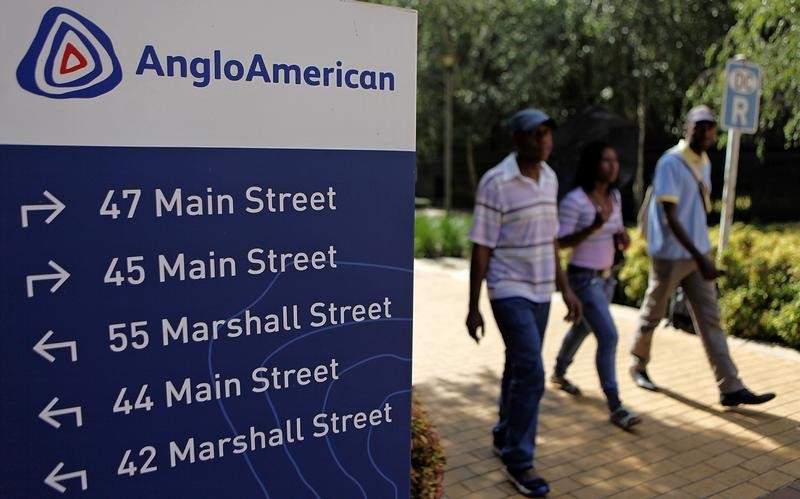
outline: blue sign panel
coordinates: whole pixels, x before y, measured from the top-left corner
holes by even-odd
[[[0,498],[15,498],[405,498],[409,496],[412,284],[415,144],[416,14],[411,11],[351,2],[263,0],[228,9],[211,0],[187,3],[173,0],[84,4],[68,9],[43,0],[10,4],[0,19],[0,221],[0,459]]]
[[[261,0],[227,9],[212,1],[146,0],[133,3],[82,3],[67,9],[43,0],[9,4],[0,23],[0,257],[0,498],[405,498],[409,496],[416,45],[416,14],[411,11],[352,2]]]
[[[70,497],[407,497],[409,465],[413,220],[413,153],[356,151],[15,146],[0,146],[3,259],[0,263],[1,363],[3,465],[0,482],[3,497],[36,498],[63,495]]]
[[[761,70],[759,66],[735,60],[731,60],[726,64],[722,114],[722,126],[726,129],[736,128],[745,133],[756,133],[758,126],[758,121],[761,87]]]

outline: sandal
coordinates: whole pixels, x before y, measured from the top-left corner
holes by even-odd
[[[580,396],[581,392],[579,388],[568,380],[563,376],[556,373],[553,373],[550,378],[550,382],[555,385],[560,389],[574,396]]]
[[[635,413],[622,406],[620,406],[609,415],[610,422],[615,425],[626,431],[630,431],[633,426],[642,422],[642,419]]]

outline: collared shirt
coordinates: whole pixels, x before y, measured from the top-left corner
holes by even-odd
[[[473,221],[469,239],[473,242],[493,249],[486,278],[490,299],[521,297],[537,302],[549,302],[555,289],[555,264],[554,241],[558,232],[557,200],[558,182],[555,173],[546,163],[542,162],[538,181],[521,174],[517,161],[516,154],[512,153],[482,177],[478,188]]]
[[[618,190],[611,191],[612,210],[611,215],[604,225],[592,233],[573,249],[570,260],[573,265],[598,270],[610,269],[614,260],[614,235],[624,230],[621,209],[621,198]],[[597,211],[596,207],[583,188],[579,187],[569,192],[562,200],[559,206],[559,239],[580,231],[590,226],[594,222]]]
[[[707,228],[707,211],[710,207],[710,200],[707,194],[711,192],[710,161],[705,153],[698,155],[682,140],[679,144],[667,151],[658,161],[653,180],[653,201],[649,207],[647,239],[649,256],[665,259],[689,259],[691,255],[676,238],[667,224],[663,203],[668,202],[677,204],[677,218],[693,243],[701,253],[708,253],[711,247]],[[702,181],[704,192],[698,184]]]

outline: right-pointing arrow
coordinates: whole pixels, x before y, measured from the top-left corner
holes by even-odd
[[[87,472],[84,470],[58,475],[59,471],[63,468],[64,463],[60,462],[50,473],[44,481],[44,483],[61,493],[65,493],[66,489],[60,482],[66,480],[77,478],[81,479],[81,490],[87,490],[88,484]]]
[[[76,341],[74,341],[46,344],[47,340],[55,333],[50,329],[44,336],[33,348],[33,350],[52,363],[56,358],[47,350],[63,348],[69,348],[72,362],[77,362],[77,348]]]
[[[47,191],[43,191],[43,195],[49,199],[52,204],[34,205],[23,205],[21,208],[21,217],[22,227],[26,229],[29,225],[28,218],[28,213],[31,211],[37,211],[44,210],[53,212],[45,219],[45,223],[48,224],[59,215],[65,206],[59,199]]]
[[[55,428],[59,429],[62,424],[53,417],[67,414],[74,413],[76,418],[76,427],[82,427],[82,411],[81,407],[73,407],[62,409],[53,410],[54,407],[59,400],[56,396],[39,414],[40,418]]]
[[[51,260],[48,263],[51,268],[58,273],[52,274],[47,274],[27,276],[26,278],[27,290],[27,295],[30,299],[34,294],[33,282],[37,281],[48,280],[58,280],[50,289],[50,292],[53,293],[70,277],[69,273],[55,262]]]

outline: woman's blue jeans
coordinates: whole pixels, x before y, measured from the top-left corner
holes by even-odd
[[[501,458],[508,469],[522,470],[533,466],[538,418],[539,403],[544,391],[544,373],[541,354],[542,344],[549,313],[550,303],[536,303],[523,298],[514,297],[491,301],[494,316],[505,344],[505,364],[501,386],[501,393],[499,403],[499,419],[493,430],[494,445],[501,450]]]
[[[570,286],[583,304],[584,320],[572,326],[565,336],[557,358],[555,373],[564,376],[578,349],[590,331],[594,332],[597,340],[596,365],[602,389],[607,398],[609,409],[613,411],[620,405],[615,366],[618,335],[609,307],[616,283],[614,277],[604,278],[593,271],[570,266],[567,270],[567,275]]]

